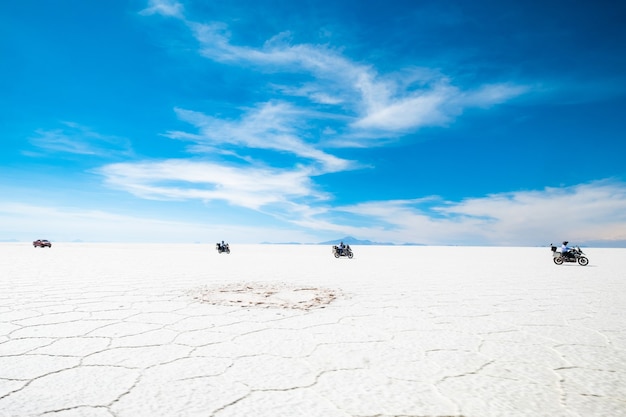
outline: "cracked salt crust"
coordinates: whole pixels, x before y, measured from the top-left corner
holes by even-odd
[[[626,250],[588,249],[593,264],[585,268],[561,268],[554,266],[547,248],[362,247],[352,262],[337,262],[324,246],[238,246],[230,257],[220,257],[203,245],[134,245],[60,244],[45,254],[22,244],[0,244],[0,411],[0,415],[16,417],[89,417],[183,416],[222,417],[250,415],[257,417],[299,416],[316,417],[444,417],[546,416],[553,417],[626,416],[626,283],[621,262]],[[526,259],[511,268],[511,257]]]

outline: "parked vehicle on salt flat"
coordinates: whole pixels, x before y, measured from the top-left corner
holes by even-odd
[[[32,243],[35,248],[39,247],[43,248],[46,247],[51,248],[52,244],[48,240],[44,240],[38,239],[40,240],[36,240]]]
[[[570,250],[564,253],[558,252],[556,246],[551,245],[551,250],[553,254],[553,262],[558,265],[562,265],[564,263],[577,263],[582,266],[588,265],[589,261],[579,246],[575,246]]]

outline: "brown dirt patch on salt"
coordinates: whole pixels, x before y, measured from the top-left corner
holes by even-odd
[[[247,283],[234,283],[222,285],[204,286],[190,291],[190,295],[201,302],[216,305],[249,307],[272,308],[307,310],[318,308],[323,308],[337,298],[341,293],[337,290],[313,286],[306,286],[282,283]]]

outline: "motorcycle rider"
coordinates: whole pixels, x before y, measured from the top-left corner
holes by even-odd
[[[345,247],[344,243],[342,242],[344,241],[341,241],[339,247],[339,251],[340,255],[343,255]]]
[[[570,252],[571,248],[568,245],[569,242],[567,241],[563,241],[563,243],[561,247],[561,255],[564,257],[571,257],[572,255]]]

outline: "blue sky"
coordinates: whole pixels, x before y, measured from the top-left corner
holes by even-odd
[[[228,1],[112,0],[104,2],[26,0],[0,3],[0,240],[46,238],[57,241],[164,242],[319,242],[348,235],[373,241],[441,245],[542,245],[562,240],[591,245],[626,246],[626,25],[626,6],[623,2],[521,1],[477,1],[243,0]]]

